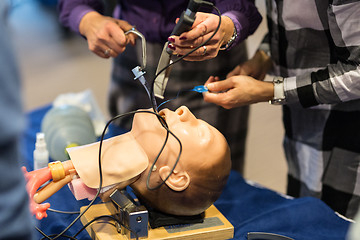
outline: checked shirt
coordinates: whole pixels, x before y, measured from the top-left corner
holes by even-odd
[[[359,208],[360,200],[360,29],[360,0],[303,0],[299,1],[281,0],[268,0],[267,5],[267,16],[269,31],[268,37],[271,55],[274,62],[274,75],[285,77],[284,82],[284,87],[287,103],[283,107],[283,117],[285,132],[284,147],[289,169],[288,176],[289,181],[288,194],[296,196],[314,196],[323,200],[336,211],[348,217],[353,218]]]

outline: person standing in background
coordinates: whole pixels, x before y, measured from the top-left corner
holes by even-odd
[[[218,16],[212,13],[198,12],[197,17],[192,30],[178,37],[170,35],[176,24],[176,20],[187,7],[189,1],[181,0],[170,1],[162,0],[154,1],[132,0],[118,0],[112,17],[103,16],[104,6],[100,0],[59,0],[60,23],[87,38],[90,50],[102,58],[114,57],[108,103],[111,116],[142,108],[151,107],[148,97],[142,86],[135,80],[131,69],[142,64],[140,42],[134,46],[135,40],[131,34],[125,37],[124,32],[133,26],[146,37],[147,44],[147,60],[146,77],[149,82],[154,74],[165,42],[170,41],[175,54],[183,55],[194,47],[199,45],[212,35],[218,24]],[[195,116],[204,120],[215,127],[224,134],[229,143],[232,153],[233,168],[242,173],[243,168],[245,143],[249,108],[245,106],[237,109],[227,110],[212,104],[205,103],[200,94],[187,91],[182,91],[177,98],[179,91],[191,89],[195,86],[204,84],[207,78],[211,75],[224,76],[240,62],[244,62],[247,58],[246,46],[243,41],[256,30],[262,18],[252,0],[213,0],[212,2],[221,12],[222,23],[218,32],[206,46],[197,50],[182,61],[173,66],[165,94],[165,100],[178,98],[166,104],[166,108],[175,109],[182,104],[188,106]],[[118,124],[129,130],[131,120],[123,121]]]
[[[236,67],[225,80],[217,82],[218,78],[211,77],[206,84],[211,92],[204,94],[204,101],[215,103],[226,108],[231,108],[270,100],[272,104],[283,104],[283,119],[285,130],[284,148],[288,165],[288,182],[287,193],[293,197],[312,196],[320,198],[333,209],[346,217],[353,218],[360,207],[360,17],[360,1],[347,0],[343,1],[320,1],[308,0],[299,2],[269,0],[267,3],[269,36],[251,60]],[[272,83],[260,81],[271,68],[275,77]]]
[[[28,240],[33,239],[33,231],[34,227],[30,216],[28,196],[25,187],[25,183],[24,176],[20,167],[20,154],[19,147],[21,135],[25,127],[25,119],[23,115],[22,108],[20,88],[20,78],[15,57],[13,51],[10,35],[11,35],[7,25],[7,18],[11,2],[4,0],[0,1],[0,96],[0,169],[0,240],[17,239]]]

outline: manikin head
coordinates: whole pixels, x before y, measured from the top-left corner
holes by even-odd
[[[160,114],[164,119],[168,125],[170,130],[179,138],[182,144],[182,153],[179,161],[175,169],[167,180],[165,184],[157,190],[149,190],[146,186],[146,179],[152,163],[161,148],[166,135],[166,131],[161,125],[154,115],[141,113],[136,115],[133,122],[133,127],[131,131],[137,141],[145,151],[149,158],[149,167],[143,172],[138,180],[134,182],[131,186],[137,194],[152,206],[164,212],[179,215],[192,215],[200,213],[207,209],[219,196],[227,180],[231,168],[230,153],[226,140],[220,132],[205,122],[196,118],[186,107],[180,107],[175,112],[167,109],[162,110]],[[165,148],[155,166],[156,171],[151,172],[150,187],[154,187],[162,182],[169,175],[179,153],[179,144],[173,136],[169,134],[169,138]]]
[[[179,143],[170,133],[167,142],[151,173],[149,184],[151,188],[160,184],[169,176],[165,183],[159,188],[155,190],[148,190],[146,183],[151,166],[159,152],[165,140],[167,131],[163,127],[158,119],[154,114],[146,113],[135,113],[131,131],[127,133],[108,140],[103,143],[102,158],[104,186],[120,183],[118,186],[124,187],[123,183],[131,179],[136,179],[131,185],[137,196],[147,203],[148,205],[165,213],[179,215],[193,215],[201,213],[207,209],[220,195],[229,175],[231,167],[230,152],[228,145],[223,135],[216,129],[207,123],[195,117],[184,105],[174,112],[164,108],[160,113],[171,131],[179,138],[182,144],[182,153],[176,168],[171,172],[179,153],[180,147]],[[78,151],[69,151],[70,156],[79,175],[83,182],[90,187],[98,186],[99,180],[97,154],[98,144],[83,148],[88,155],[77,154]]]

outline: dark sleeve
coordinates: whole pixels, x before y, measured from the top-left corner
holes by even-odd
[[[227,16],[231,18],[234,24],[237,31],[238,36],[233,45],[235,45],[240,42],[244,40],[249,36],[254,33],[262,21],[262,17],[257,8],[253,0],[215,0],[211,2],[213,2],[223,15]]]
[[[79,32],[78,28],[81,20],[83,16],[87,13],[91,11],[97,11],[101,13],[104,11],[104,5],[102,1],[100,0],[59,0],[58,4],[59,20],[62,25],[69,28],[75,32]]]

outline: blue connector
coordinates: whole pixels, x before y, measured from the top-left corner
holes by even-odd
[[[208,90],[208,88],[207,87],[203,85],[198,85],[200,86],[196,86],[192,89],[190,90],[193,91],[200,93],[207,92]]]

